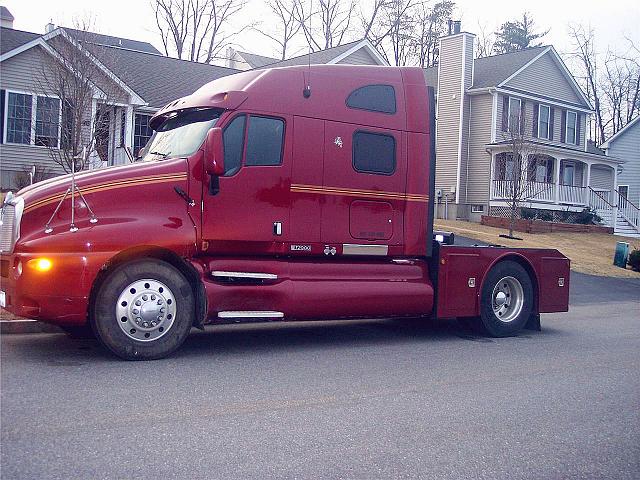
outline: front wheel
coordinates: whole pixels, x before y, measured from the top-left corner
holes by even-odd
[[[526,325],[534,306],[534,291],[531,279],[525,269],[515,261],[502,261],[492,268],[485,279],[482,287],[479,325],[484,332],[494,337],[503,337],[515,335]]]
[[[131,360],[141,360],[156,359],[168,356],[182,344],[188,335],[193,323],[195,302],[192,289],[184,275],[168,263],[154,259],[145,259],[127,263],[116,268],[106,279],[97,292],[91,317],[92,325],[100,341],[115,354],[124,359]]]

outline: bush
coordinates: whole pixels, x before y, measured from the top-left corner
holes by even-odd
[[[553,214],[551,211],[545,210],[538,210],[538,216],[537,214],[538,219],[545,221],[553,221]]]
[[[532,220],[553,221],[553,214],[551,211],[543,209],[538,209],[526,207],[522,207],[520,211],[520,218],[528,220]]]
[[[603,220],[599,217],[595,211],[589,208],[585,208],[582,212],[580,212],[576,215],[574,219],[574,223],[578,224],[589,225],[594,224],[598,224]]]
[[[524,207],[522,207],[520,211],[520,217],[523,219],[528,220],[532,220],[536,218],[536,210],[532,208]]]
[[[640,249],[638,248],[634,248],[629,255],[627,262],[628,265],[635,271],[640,271]]]

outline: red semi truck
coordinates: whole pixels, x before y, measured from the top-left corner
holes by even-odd
[[[136,163],[42,181],[6,197],[2,211],[0,304],[13,313],[71,329],[89,324],[97,338],[115,354],[128,360],[165,357],[181,345],[193,327],[232,321],[413,317],[438,318],[469,317],[490,336],[513,336],[541,313],[568,311],[569,260],[556,250],[442,245],[433,238],[435,158],[434,91],[426,86],[421,69],[331,65],[248,71],[213,81],[192,94],[167,105],[150,120],[155,132]]]

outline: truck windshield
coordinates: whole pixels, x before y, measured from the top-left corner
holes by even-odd
[[[176,114],[163,122],[150,139],[145,147],[140,153],[138,160],[143,161],[160,160],[170,158],[185,157],[193,154],[202,144],[207,133],[215,124],[221,113],[221,110],[213,109],[195,109]]]

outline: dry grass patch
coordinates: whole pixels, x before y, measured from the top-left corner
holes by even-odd
[[[460,235],[481,241],[511,247],[556,248],[571,260],[572,269],[576,271],[595,275],[640,278],[640,273],[628,269],[622,269],[613,265],[613,259],[616,242],[621,241],[628,242],[631,247],[635,246],[640,247],[640,239],[631,238],[605,234],[557,232],[551,233],[530,234],[514,231],[514,235],[523,239],[522,241],[508,239],[499,237],[500,234],[507,234],[508,231],[471,222],[446,220],[436,220],[434,228],[450,231]]]

